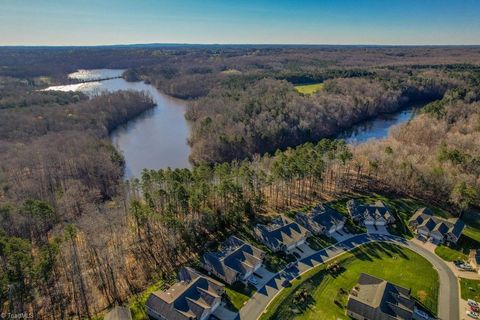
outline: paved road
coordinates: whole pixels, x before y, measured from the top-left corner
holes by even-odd
[[[408,241],[405,246],[427,259],[438,272],[439,276],[440,286],[438,304],[438,318],[444,320],[454,320],[459,319],[459,286],[457,278],[453,272],[442,259],[432,252],[410,241]]]
[[[458,300],[458,283],[454,274],[443,261],[433,253],[413,243],[402,238],[390,235],[380,234],[362,234],[353,237],[342,242],[335,244],[299,261],[294,266],[284,271],[293,277],[297,276],[320,264],[324,263],[339,256],[344,253],[353,249],[361,245],[375,241],[381,241],[394,243],[408,248],[426,258],[435,268],[439,272],[440,285],[438,313],[439,318],[443,320],[454,320],[458,319],[459,313]],[[246,320],[253,320],[257,319],[267,307],[270,302],[282,288],[281,284],[285,278],[278,273],[252,296],[252,297],[239,312],[239,319]]]

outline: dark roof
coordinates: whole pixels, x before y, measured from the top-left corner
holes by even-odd
[[[211,308],[216,298],[220,297],[224,290],[224,286],[218,282],[190,268],[183,268],[179,274],[180,281],[171,286],[167,291],[156,291],[150,295],[146,303],[147,308],[152,310],[156,313],[161,315],[165,318],[170,320],[185,319],[196,319],[200,317],[206,309]]]
[[[303,227],[297,223],[283,216],[281,216],[271,221],[271,223],[267,225],[259,224],[256,227],[265,243],[272,247],[277,247],[281,244],[288,246],[292,244],[296,243],[308,235],[308,231]]]
[[[450,232],[456,236],[456,238],[459,238],[461,235],[465,227],[465,222],[464,224],[463,220],[457,219],[456,223],[454,224],[453,228],[450,229]]]
[[[204,254],[201,258],[201,262],[210,266],[219,274],[223,276],[226,281],[230,283],[236,279],[236,275],[239,274],[243,275],[253,270],[256,265],[262,262],[265,254],[263,251],[234,236],[230,236],[223,244],[221,252],[209,252]]]
[[[319,224],[324,226],[328,229],[329,229],[334,225],[336,225],[344,222],[346,219],[344,216],[335,210],[327,206],[323,206],[319,207],[317,205],[317,207],[313,212],[312,216],[312,220]]]
[[[364,273],[362,273],[359,278],[358,283],[349,298],[347,305],[347,309],[355,313],[371,320],[406,319],[412,319],[415,302],[411,297],[410,290],[393,284],[389,282]]]
[[[347,208],[353,219],[354,218],[364,218],[362,219],[372,218],[376,220],[380,218],[383,218],[388,221],[394,219],[394,217],[391,213],[388,207],[383,201],[377,200],[374,204],[366,205],[359,202],[355,200],[349,200],[347,203]]]
[[[333,226],[340,224],[345,222],[346,218],[341,214],[335,210],[328,206],[320,204],[313,209],[311,213],[297,213],[295,220],[309,230],[313,232],[319,231],[322,227],[328,230]]]
[[[104,320],[132,320],[131,312],[130,312],[129,308],[120,306],[117,305],[105,315]]]
[[[414,214],[409,220],[409,224],[411,225],[414,223],[418,224],[418,228],[424,228],[431,232],[436,232],[444,236],[448,233],[452,234],[458,239],[461,235],[466,224],[461,220],[457,218],[446,219],[433,215],[433,213],[430,209],[426,208],[422,208],[417,210]]]

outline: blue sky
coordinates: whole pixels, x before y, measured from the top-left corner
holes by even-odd
[[[259,0],[255,1],[235,0],[102,0],[0,0],[0,45],[82,45],[144,43],[190,43],[335,44],[480,44],[480,0],[374,0],[322,1]]]

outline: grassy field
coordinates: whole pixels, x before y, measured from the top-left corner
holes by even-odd
[[[440,245],[435,248],[435,253],[444,260],[447,261],[462,260],[466,260],[468,257],[468,255],[463,253],[459,250],[456,250],[449,247],[442,245]]]
[[[266,313],[262,315],[261,319],[346,319],[345,310],[349,292],[357,282],[360,273],[364,272],[387,280],[399,285],[412,289],[412,295],[431,312],[436,313],[437,309],[438,286],[438,275],[429,262],[419,255],[407,249],[389,244],[375,243],[366,245],[347,253],[327,264],[319,266],[302,275],[300,279],[292,281],[292,286],[281,291],[277,297],[271,303]],[[336,264],[336,269],[332,268],[332,264]]]
[[[465,300],[472,299],[476,301],[480,301],[480,281],[478,280],[472,280],[468,279],[460,278],[461,290],[461,298]]]
[[[231,286],[227,286],[225,292],[229,302],[228,304],[230,308],[234,311],[238,311],[250,298],[256,291],[251,285],[246,286],[241,283],[235,283]]]
[[[299,93],[306,94],[313,94],[317,92],[322,89],[323,89],[324,85],[323,83],[314,83],[316,84],[302,85],[295,86],[295,88]]]

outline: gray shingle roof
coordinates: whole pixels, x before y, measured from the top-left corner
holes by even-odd
[[[172,320],[195,319],[200,318],[204,311],[211,308],[216,298],[218,298],[224,293],[224,286],[218,282],[190,268],[183,268],[179,273],[180,281],[175,284],[165,291],[157,291],[151,294],[146,302],[147,310],[152,313],[160,315],[167,319]]]
[[[330,207],[320,204],[309,213],[297,213],[295,220],[300,224],[313,233],[317,233],[322,232],[323,229],[328,230],[337,225],[344,223],[346,219],[343,215],[338,212]]]
[[[370,320],[412,319],[415,303],[410,294],[410,290],[393,284],[386,281],[364,273],[362,273],[359,278],[356,288],[350,296],[347,305],[347,309]]]
[[[347,202],[347,208],[349,212],[353,219],[358,220],[362,220],[371,218],[375,220],[382,218],[389,222],[393,222],[395,219],[387,205],[383,201],[377,200],[374,204],[366,205],[352,199]]]
[[[446,219],[433,215],[433,213],[430,209],[426,208],[421,208],[416,211],[409,221],[409,225],[417,225],[417,229],[424,229],[430,232],[438,234],[444,236],[449,233],[453,235],[458,239],[461,235],[465,226],[464,222],[458,218]]]
[[[277,248],[281,245],[289,246],[298,242],[309,234],[308,230],[303,227],[297,223],[283,216],[281,216],[271,221],[271,223],[267,225],[259,224],[255,227],[257,235],[263,240],[266,245],[272,248]]]
[[[231,283],[236,280],[238,274],[243,276],[245,274],[253,270],[257,264],[261,264],[265,255],[263,251],[248,243],[234,236],[230,236],[223,244],[220,252],[208,252],[201,256],[201,263],[209,266],[217,272],[226,282]]]

